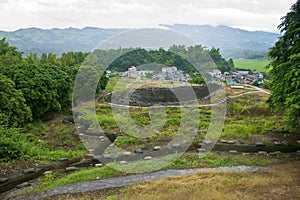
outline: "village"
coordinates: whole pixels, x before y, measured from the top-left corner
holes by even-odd
[[[188,82],[192,79],[190,75],[174,66],[170,66],[162,67],[160,72],[156,72],[148,70],[139,70],[134,66],[130,66],[127,71],[123,72],[119,72],[108,70],[106,72],[107,77],[114,75],[118,75],[122,77],[136,78],[136,81],[140,81],[142,77],[143,78],[148,78],[156,80],[167,80],[181,82]],[[222,73],[220,70],[213,70],[207,73],[210,75],[207,79],[207,81],[212,82],[221,82],[225,83],[229,85],[242,84],[254,85],[260,87],[261,87],[266,80],[262,72],[254,71],[240,70]]]

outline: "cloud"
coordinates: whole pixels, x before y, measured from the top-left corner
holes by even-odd
[[[34,27],[49,28],[56,27],[63,28],[72,26],[81,28],[86,26],[107,27],[128,27],[132,28],[147,27],[158,27],[158,24],[171,24],[175,23],[196,24],[208,24],[217,25],[221,24],[253,30],[262,30],[275,31],[277,26],[280,22],[280,18],[286,14],[291,6],[297,0],[276,0],[276,4],[273,0],[191,0],[153,0],[149,1],[139,0],[64,0],[55,0],[51,1],[45,0],[0,0],[0,29],[5,30],[13,30],[24,27]]]

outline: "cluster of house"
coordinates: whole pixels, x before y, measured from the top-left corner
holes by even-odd
[[[146,77],[158,80],[170,80],[174,81],[187,82],[190,78],[189,74],[185,73],[181,70],[178,70],[177,67],[173,66],[167,67],[162,67],[161,72],[156,72],[148,70],[136,70],[138,69],[134,66],[130,66],[127,71],[120,74],[121,77],[133,77],[138,79],[141,77]]]
[[[214,71],[208,73],[212,76],[212,80],[216,79],[219,80],[226,82],[228,84],[247,84],[254,85],[252,84],[262,85],[264,82],[264,77],[263,73],[258,72],[254,71],[255,72],[250,73],[250,71],[241,71],[225,72],[222,74],[223,73],[219,70],[212,70]]]
[[[160,72],[156,72],[148,70],[139,70],[134,66],[130,66],[127,71],[118,73],[119,72],[107,70],[106,73],[108,76],[118,74],[122,77],[131,77],[135,78],[139,80],[143,77],[151,78],[158,80],[169,80],[183,82],[187,82],[191,79],[189,74],[181,70],[179,70],[174,66],[166,67],[162,67]],[[263,73],[258,72],[254,71],[255,72],[250,73],[250,71],[241,71],[225,72],[223,73],[219,70],[213,70],[209,73],[211,77],[211,81],[222,81],[232,85],[235,84],[247,84],[254,85],[252,84],[262,85],[264,82],[264,77]]]

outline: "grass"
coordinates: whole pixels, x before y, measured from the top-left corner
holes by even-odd
[[[234,60],[235,69],[236,68],[245,69],[254,70],[262,72],[268,72],[268,71],[265,67],[271,62],[267,60],[264,60],[244,59],[242,60]]]
[[[224,173],[210,172],[200,173],[192,175],[180,177],[170,177],[159,180],[145,182],[138,184],[121,188],[109,189],[85,193],[54,196],[47,199],[60,200],[72,200],[76,199],[87,200],[121,200],[119,199],[126,200],[137,200],[141,199],[146,200],[158,199],[165,200],[169,199],[180,200],[190,199],[193,200],[212,199],[217,200],[237,200],[241,199],[249,200],[256,199],[260,200],[267,199],[299,199],[300,195],[299,176],[300,172],[298,167],[300,163],[297,161],[291,163],[272,166],[270,173]]]
[[[205,167],[233,166],[243,165],[254,166],[264,166],[276,163],[284,162],[289,158],[283,155],[270,159],[269,157],[261,155],[241,156],[243,155],[231,155],[218,153],[209,153],[203,158],[199,157],[198,153],[192,152],[188,152],[183,155],[176,160],[172,163],[168,165],[168,160],[165,162],[159,162],[161,161],[156,159],[134,163],[129,163],[125,165],[120,165],[117,163],[111,163],[106,166],[98,168],[94,168],[82,169],[79,171],[66,175],[58,175],[53,178],[49,179],[49,177],[44,177],[39,180],[39,184],[38,188],[34,190],[34,192],[39,191],[50,189],[59,186],[79,182],[94,180],[118,176],[122,175],[126,175],[127,173],[120,171],[115,169],[123,170],[127,170],[124,168],[131,168],[135,171],[145,172],[156,167],[159,170],[160,167],[164,167],[163,170],[170,169],[196,168]],[[172,159],[170,155],[169,155],[168,159]]]

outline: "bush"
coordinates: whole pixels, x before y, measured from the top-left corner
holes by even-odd
[[[0,126],[0,138],[1,136],[0,145],[0,153],[1,157],[0,158],[0,162],[5,162],[19,158],[26,154],[28,149],[26,145],[26,139],[19,129],[15,128],[8,128],[4,126]]]

